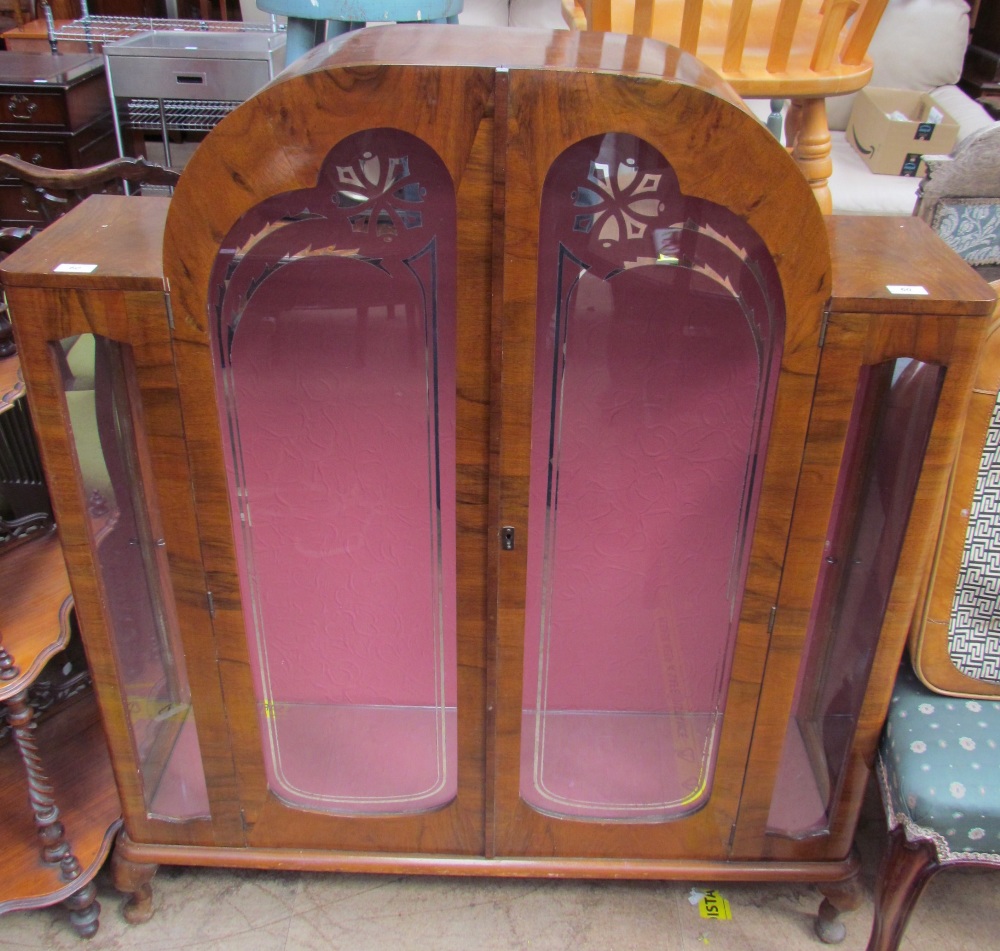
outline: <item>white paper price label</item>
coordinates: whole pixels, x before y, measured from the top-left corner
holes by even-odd
[[[889,293],[895,295],[918,296],[928,296],[929,292],[926,288],[920,285],[886,285]]]
[[[97,269],[98,264],[70,263],[61,263],[54,268],[54,272],[59,273],[91,273]]]

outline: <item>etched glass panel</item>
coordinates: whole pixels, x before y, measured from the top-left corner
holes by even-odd
[[[152,817],[179,820],[209,816],[209,804],[197,734],[158,515],[143,490],[150,463],[140,420],[140,407],[131,350],[105,338],[87,333],[53,345],[54,356],[61,369],[73,448],[83,484],[90,532],[111,641],[148,811]]]
[[[455,420],[455,194],[447,168],[424,143],[397,130],[377,130],[351,136],[329,153],[315,188],[275,196],[248,212],[227,237],[213,274],[218,405],[223,431],[230,437],[227,458],[232,516],[269,788],[287,804],[337,814],[391,814],[430,810],[450,801],[456,793]]]
[[[839,791],[865,693],[902,546],[945,371],[938,365],[902,358],[863,369],[858,386],[843,459],[801,667],[768,822],[768,831],[798,838],[822,833],[828,829],[830,804],[839,801]]]
[[[758,236],[723,208],[681,194],[670,166],[651,146],[628,135],[607,135],[574,145],[553,164],[543,191],[531,459],[521,779],[521,798],[542,812],[575,818],[628,821],[664,821],[694,812],[707,801],[711,788],[733,649],[783,335],[782,297],[773,266]]]

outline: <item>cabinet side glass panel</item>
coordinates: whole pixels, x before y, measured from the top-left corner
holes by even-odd
[[[52,344],[53,357],[61,372],[65,402],[71,426],[71,441],[81,477],[91,539],[104,602],[107,623],[149,816],[174,821],[208,817],[210,810],[195,721],[173,603],[167,563],[158,516],[143,488],[150,467],[148,450],[142,438],[140,406],[131,349],[97,335],[83,334]]]
[[[699,810],[710,795],[725,700],[783,336],[782,296],[772,264],[758,236],[723,208],[681,195],[669,164],[647,142],[621,134],[588,139],[567,150],[552,167],[543,191],[529,501],[521,797],[531,806],[550,815],[606,821],[659,822]]]
[[[457,788],[456,702],[455,299],[456,215],[454,185],[441,160],[418,138],[385,128],[354,135],[331,150],[315,188],[276,196],[248,212],[226,239],[212,278],[218,296],[212,308],[220,420],[229,442],[227,460],[232,513],[268,784],[274,794],[292,806],[334,814],[404,814],[437,808],[454,799]]]
[[[768,832],[793,837],[806,837],[827,831],[831,804],[837,801],[899,559],[945,372],[939,365],[902,358],[862,369],[856,394],[802,661],[768,821]]]

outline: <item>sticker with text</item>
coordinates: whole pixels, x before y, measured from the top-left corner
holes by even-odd
[[[701,918],[716,920],[732,920],[732,914],[729,902],[714,889],[707,890],[698,905]]]
[[[887,285],[887,289],[891,295],[928,296],[930,292],[924,287],[920,285]]]
[[[98,264],[68,263],[61,263],[54,268],[54,272],[59,273],[91,273],[97,269]]]

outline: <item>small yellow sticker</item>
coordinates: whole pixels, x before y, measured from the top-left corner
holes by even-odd
[[[275,715],[274,706],[274,700],[265,700],[263,706],[265,718],[269,719],[273,719]]]
[[[729,902],[715,890],[708,890],[698,905],[701,918],[717,920],[732,920],[732,914]]]

